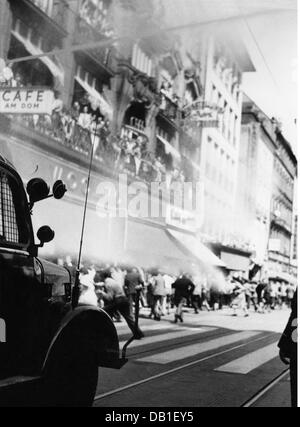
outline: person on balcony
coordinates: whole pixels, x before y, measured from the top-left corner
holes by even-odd
[[[89,112],[88,106],[85,106],[82,113],[80,113],[78,120],[78,124],[81,128],[86,130],[90,129],[90,128],[92,121],[92,117],[90,113]]]
[[[59,91],[54,91],[54,101],[52,107],[52,124],[55,138],[56,137],[58,137],[60,132],[62,128],[62,115],[64,106],[63,103],[62,99],[60,98],[61,94]]]
[[[4,61],[2,59],[2,65],[0,71],[0,86],[12,86],[12,82],[14,78],[14,75],[12,69],[12,64],[6,65]]]
[[[72,107],[71,113],[72,117],[73,118],[75,122],[79,122],[78,121],[80,114],[80,106],[79,102],[74,102],[73,106]]]
[[[154,165],[156,172],[157,170],[157,175],[155,181],[160,182],[160,184],[163,180],[163,177],[166,172],[165,167],[162,161],[161,157],[158,157],[155,161]]]
[[[172,84],[166,81],[163,81],[161,88],[161,94],[162,94],[167,97],[167,98],[172,99]]]
[[[65,110],[63,115],[62,118],[63,129],[64,131],[66,142],[70,142],[72,138],[74,132],[75,122],[70,113],[66,110]]]
[[[142,155],[141,148],[138,146],[137,146],[134,151],[134,156],[133,154],[135,166],[135,175],[138,176],[139,174],[142,162]]]

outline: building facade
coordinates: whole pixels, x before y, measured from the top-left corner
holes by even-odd
[[[238,178],[238,185],[236,209],[240,214],[240,228],[244,230],[245,238],[249,241],[253,251],[252,257],[257,265],[263,266],[268,259],[268,249],[270,234],[271,206],[273,190],[274,162],[275,154],[277,149],[276,124],[263,113],[255,104],[255,103],[244,94],[239,161]]]
[[[45,1],[24,0],[1,2],[1,56],[6,64],[1,63],[1,86],[18,88],[47,87],[53,90],[55,97],[51,115],[10,115],[1,118],[1,153],[9,158],[15,165],[26,183],[29,179],[40,176],[50,182],[62,178],[68,186],[68,194],[60,206],[54,203],[47,209],[38,205],[35,214],[36,227],[51,221],[56,233],[55,242],[45,248],[44,255],[55,257],[75,256],[79,240],[90,153],[94,154],[84,252],[89,259],[130,262],[145,266],[159,265],[176,269],[185,269],[200,261],[195,251],[208,253],[213,263],[223,265],[219,260],[196,240],[196,211],[192,204],[190,209],[174,208],[163,192],[159,199],[165,198],[166,209],[154,216],[149,212],[143,217],[129,213],[129,205],[149,205],[149,189],[152,183],[166,183],[167,190],[173,183],[195,182],[198,173],[196,168],[200,144],[181,130],[181,100],[191,85],[193,100],[201,94],[198,76],[190,75],[184,67],[175,42],[166,35],[164,43],[158,43],[155,35],[139,43],[125,39],[115,44],[110,40],[115,34],[114,25],[118,23],[118,36],[129,31],[139,31],[139,27],[159,28],[152,2],[147,2],[141,11],[141,3],[135,4],[145,18],[136,20],[136,14],[132,14],[131,2],[115,1]],[[115,190],[118,216],[112,214],[112,207],[100,203],[103,199],[99,185],[104,182]],[[137,188],[137,201],[123,202],[124,187],[119,186],[120,175]],[[23,61],[17,59],[52,51],[56,54]],[[61,209],[73,220],[61,223],[59,213]],[[195,250],[188,251],[184,245],[185,240],[195,245]],[[174,242],[179,237],[183,243],[180,251]],[[93,48],[83,49],[85,43],[97,43]],[[120,17],[114,8],[122,5],[122,12]],[[171,235],[172,230],[181,234]]]
[[[252,100],[244,95],[239,165],[237,203],[237,209],[241,214],[240,228],[244,230],[245,238],[249,239],[252,249],[252,261],[258,266],[262,267],[258,276],[275,277],[283,277],[294,272],[291,262],[293,256],[292,241],[295,202],[294,197],[294,188],[297,170],[297,162],[289,143],[284,139],[277,121],[269,118],[262,112]]]
[[[32,86],[45,86],[54,90],[55,100],[51,116],[11,116],[6,132],[2,126],[1,143],[26,180],[39,175],[50,181],[62,177],[70,188],[63,206],[65,212],[75,220],[66,228],[62,229],[57,213],[58,205],[53,207],[52,218],[58,237],[47,249],[51,256],[74,252],[80,228],[89,156],[93,143],[94,157],[87,233],[86,252],[99,258],[111,253],[117,254],[118,245],[121,258],[125,251],[134,253],[131,258],[140,264],[160,261],[164,256],[157,248],[169,248],[170,258],[185,259],[184,253],[178,252],[165,236],[170,231],[201,257],[207,248],[203,244],[214,250],[211,254],[213,262],[230,270],[247,271],[252,250],[251,236],[245,232],[244,212],[237,212],[242,107],[242,78],[244,72],[254,71],[253,64],[242,42],[224,35],[228,31],[220,28],[218,33],[201,32],[198,38],[188,40],[185,35],[174,35],[162,31],[163,17],[169,11],[163,10],[157,1],[89,0],[59,1],[51,0],[5,0],[0,5],[1,28],[0,55],[9,65],[7,84],[23,87]],[[122,173],[130,183],[136,182],[141,190],[139,204],[146,204],[151,183],[181,184],[201,182],[204,188],[202,206],[176,207],[169,203],[165,212],[155,217],[124,216],[119,220],[110,217],[99,220],[99,183],[105,181],[116,186]],[[261,206],[261,216],[265,221],[266,194],[269,190],[269,182],[262,186],[254,205]],[[259,172],[265,162],[270,163],[268,148],[258,148]],[[54,50],[56,54],[18,63],[18,58]],[[46,210],[37,206],[37,226],[47,222]],[[142,30],[150,35],[143,39],[135,37]],[[119,209],[127,210],[118,194]],[[74,236],[67,243],[63,234]],[[258,175],[257,179],[261,184],[265,177]],[[146,246],[148,254],[141,254]]]
[[[248,271],[251,251],[249,239],[245,238],[242,225],[239,220],[241,215],[236,215],[235,206],[237,191],[242,109],[243,89],[242,84],[244,72],[255,72],[254,67],[243,43],[236,37],[230,37],[228,32],[221,29],[208,37],[206,45],[207,49],[204,76],[204,99],[206,104],[218,109],[222,112],[219,117],[218,126],[204,128],[202,132],[201,151],[201,174],[205,184],[205,221],[202,231],[202,235],[206,241],[210,241],[216,253],[226,262],[231,270]]]
[[[277,130],[277,139],[278,147],[274,161],[274,172],[272,198],[269,251],[269,258],[268,267],[271,275],[280,274],[289,274],[294,273],[294,268],[290,261],[293,256],[294,213],[295,203],[295,182],[297,174],[297,160],[289,143],[284,137],[279,127]]]

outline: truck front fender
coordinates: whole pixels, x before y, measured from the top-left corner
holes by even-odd
[[[48,349],[43,365],[42,374],[46,374],[48,366],[53,362],[60,359],[60,357],[66,357],[66,348],[72,352],[77,351],[79,355],[84,347],[93,353],[98,366],[119,369],[122,365],[120,358],[119,342],[116,329],[109,315],[104,311],[92,306],[80,306],[74,310],[69,312],[62,321]]]

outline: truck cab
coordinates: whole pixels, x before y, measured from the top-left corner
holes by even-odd
[[[38,257],[38,248],[53,239],[54,233],[47,225],[38,231],[38,236],[42,243],[36,246],[31,219],[34,200],[27,195],[21,178],[13,166],[0,153],[0,406],[90,406],[93,401],[98,380],[98,366],[120,368],[125,362],[120,360],[118,336],[113,323],[105,312],[95,307],[83,306],[72,307],[72,294],[73,284],[68,270]],[[45,185],[40,179],[39,184]],[[46,200],[42,203],[52,203]]]

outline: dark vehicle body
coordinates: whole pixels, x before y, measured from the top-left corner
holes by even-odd
[[[119,345],[117,333],[113,323],[108,315],[96,307],[82,306],[72,309],[72,289],[71,276],[68,270],[38,258],[38,247],[35,243],[31,219],[31,213],[26,193],[21,179],[14,167],[0,155],[0,406],[38,405],[69,406],[87,406],[92,404],[97,384],[99,366],[120,368],[123,362],[119,358]]]

